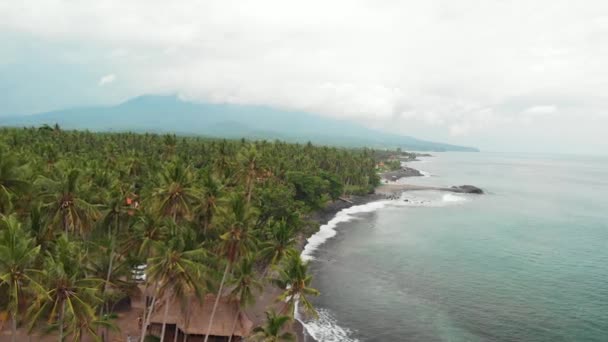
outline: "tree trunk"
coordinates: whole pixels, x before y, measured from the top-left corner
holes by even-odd
[[[11,340],[12,342],[16,342],[17,326],[17,316],[15,312],[13,312],[12,315],[12,320],[11,325],[12,335]]]
[[[68,234],[68,227],[67,218],[65,214],[62,217],[62,222],[64,227],[64,231],[66,235],[67,238]]]
[[[59,342],[63,342],[64,338],[64,324],[65,306],[65,300],[62,302],[60,315],[59,320]]]
[[[266,267],[265,268],[263,273],[260,279],[261,279],[262,282],[266,282],[266,278],[270,270],[273,265],[273,262]]]
[[[206,238],[206,236],[207,232],[210,220],[210,219],[208,216],[208,210],[206,210],[204,214],[203,225],[203,233]]]
[[[186,315],[184,334],[183,342],[187,342],[187,338],[188,336],[187,332],[189,325],[191,310],[191,301],[188,301],[188,303]]]
[[[208,342],[208,340],[211,329],[213,323],[214,317],[222,292],[224,283],[230,267],[230,263],[227,263],[220,285],[212,311],[210,318],[208,327],[207,332],[205,336],[204,342]]]
[[[177,342],[178,338],[178,330],[177,325],[176,323],[174,333],[174,337],[173,342]]]
[[[248,176],[246,187],[247,187],[246,202],[248,204],[250,204],[251,198],[253,185],[252,187],[252,181],[250,177]]]
[[[112,238],[109,264],[105,282],[103,290],[102,295],[103,302],[100,309],[100,319],[103,319],[104,309],[106,306],[106,298],[105,296],[107,292],[108,288],[108,284],[110,280],[112,272],[114,257],[114,248],[115,242]],[[103,336],[103,340],[107,339],[108,341],[110,340],[109,333],[109,327],[104,327],[105,331]],[[107,311],[109,315],[109,307]]]
[[[235,330],[236,328],[236,324],[238,320],[241,313],[240,304],[239,306],[239,310],[238,310],[236,315],[233,321],[231,332],[231,334],[229,338],[228,342],[231,342],[234,335]]]
[[[144,317],[144,322],[142,327],[142,331],[140,339],[140,342],[144,342],[145,336],[146,336],[147,326],[149,325],[153,311],[154,311],[154,306],[156,302],[156,293],[153,297],[147,317]],[[155,291],[156,292],[156,288]]]
[[[164,340],[166,329],[166,323],[168,312],[168,311],[170,304],[170,297],[171,296],[167,295],[165,301],[165,307],[163,316],[163,320],[161,332],[160,342],[163,342]]]
[[[143,312],[141,318],[141,322],[142,326],[139,330],[143,331],[143,326],[146,320],[146,314],[148,310],[146,309],[148,308],[147,297],[146,295],[148,292],[149,285],[147,281],[144,289],[143,297],[144,303],[143,308]]]

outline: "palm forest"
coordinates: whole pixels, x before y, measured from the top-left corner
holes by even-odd
[[[120,307],[139,296],[146,299],[137,314],[137,332],[130,341],[167,341],[165,331],[176,326],[175,315],[189,320],[194,307],[206,306],[204,330],[197,335],[173,333],[174,341],[220,341],[211,331],[223,303],[229,303],[237,312],[227,340],[276,341],[295,340],[293,325],[297,311],[313,317],[316,313],[310,299],[318,294],[299,251],[306,237],[318,230],[319,223],[310,219],[311,214],[343,196],[370,193],[379,182],[373,150],[347,149],[271,141],[223,140],[170,135],[123,133],[99,133],[63,130],[59,127],[0,128],[0,309],[5,339],[13,341],[45,339],[51,341],[121,341]],[[237,316],[255,306],[262,293],[276,294],[262,313],[264,320],[251,327],[248,337],[235,334]],[[160,324],[152,333],[155,316]]]

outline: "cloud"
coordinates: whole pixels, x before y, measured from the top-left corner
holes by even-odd
[[[540,105],[536,106],[530,107],[524,110],[524,113],[534,115],[542,115],[549,114],[553,113],[557,111],[557,107],[553,105]]]
[[[602,117],[608,98],[608,63],[608,1],[596,0],[574,3],[570,0],[499,0],[359,1],[350,0],[290,2],[279,0],[243,1],[205,1],[185,0],[174,3],[158,0],[119,1],[7,0],[0,5],[0,31],[15,32],[49,42],[65,50],[62,57],[74,64],[114,70],[127,94],[158,93],[178,93],[191,100],[270,105],[314,112],[335,117],[350,119],[404,133],[459,142],[480,133],[498,131],[518,134],[520,125],[545,124],[561,130],[573,117],[581,115]],[[528,116],[556,112],[567,121],[554,120],[536,115],[532,124]],[[101,86],[116,79],[113,73],[107,81],[99,80]],[[566,106],[562,105],[562,98],[576,99]],[[106,51],[92,57],[89,51]],[[410,131],[416,123],[417,132]]]
[[[116,78],[115,74],[109,74],[100,78],[98,85],[102,87],[112,83],[116,80]]]

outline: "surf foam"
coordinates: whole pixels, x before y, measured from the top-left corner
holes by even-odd
[[[341,327],[337,324],[337,321],[330,311],[326,309],[321,308],[317,310],[318,312],[318,319],[307,322],[303,324],[308,334],[313,337],[316,341],[323,342],[358,342],[359,340],[352,337],[352,331],[349,329]]]
[[[444,202],[462,202],[467,201],[467,198],[453,194],[445,194],[442,199],[443,199]]]
[[[372,212],[384,207],[392,201],[385,200],[381,201],[372,202],[362,205],[353,206],[342,210],[337,213],[334,218],[330,220],[327,224],[321,226],[318,232],[312,235],[308,240],[301,254],[302,259],[306,261],[313,260],[314,258],[313,254],[318,248],[329,239],[333,237],[337,234],[335,228],[340,223],[351,221],[357,217],[353,214]]]
[[[424,176],[422,177],[431,177],[432,175],[431,173],[426,171],[421,170],[417,170]]]
[[[417,192],[404,192],[398,200],[383,200],[355,206],[341,210],[326,224],[321,226],[318,232],[312,235],[308,240],[301,254],[302,259],[306,261],[314,260],[314,253],[325,242],[337,234],[336,228],[338,224],[351,221],[357,218],[356,214],[373,212],[380,209],[388,206],[393,207],[432,207],[449,205],[467,201],[465,197],[425,190],[424,193],[414,194]],[[337,321],[328,309],[321,308],[317,309],[319,315],[318,319],[305,321],[299,316],[298,304],[296,301],[296,318],[303,326],[307,334],[313,337],[316,341],[323,342],[358,342],[359,340],[351,336],[352,332],[350,329],[339,326]]]

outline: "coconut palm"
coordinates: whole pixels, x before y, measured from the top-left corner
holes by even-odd
[[[184,166],[180,163],[171,163],[160,174],[159,184],[152,194],[152,197],[156,204],[160,213],[165,216],[170,217],[176,222],[180,219],[185,218],[189,218],[191,214],[191,206],[198,194],[197,190],[194,186],[193,179],[190,169]]]
[[[244,257],[234,270],[234,274],[232,280],[227,284],[232,287],[230,295],[236,302],[238,305],[238,310],[233,322],[230,336],[228,342],[232,340],[238,319],[240,317],[242,310],[251,305],[255,302],[256,292],[261,292],[263,288],[262,284],[256,277],[253,260],[249,257]]]
[[[0,218],[0,285],[6,285],[8,289],[8,293],[9,297],[7,309],[11,319],[11,328],[12,334],[11,341],[16,341],[16,333],[19,309],[22,303],[24,297],[24,293],[28,291],[40,293],[42,288],[35,280],[35,272],[32,268],[40,251],[40,246],[34,246],[32,238],[23,230],[21,225],[17,220],[15,216],[4,216]]]
[[[277,299],[286,303],[282,312],[288,313],[294,318],[296,303],[301,304],[306,314],[317,315],[312,303],[308,300],[308,296],[319,296],[319,291],[311,287],[312,276],[308,274],[308,264],[301,259],[300,255],[296,250],[288,252],[281,268],[278,273],[278,277],[274,281],[276,285],[285,291]]]
[[[248,204],[251,202],[251,198],[258,170],[259,156],[255,146],[251,146],[245,151],[241,152],[238,157],[240,161],[242,168],[241,172],[245,180],[245,193],[246,201]]]
[[[104,340],[110,340],[109,332],[112,327],[108,324],[109,315],[112,311],[110,304],[118,301],[133,293],[136,289],[136,284],[131,279],[131,274],[132,270],[124,255],[119,253],[107,252],[115,249],[116,240],[113,238],[101,238],[89,243],[87,251],[88,253],[87,273],[94,278],[103,279],[103,284],[100,296],[103,302],[99,307],[99,320],[94,321],[82,320],[86,327],[90,327],[89,323],[93,323],[98,326],[105,326]]]
[[[158,244],[158,250],[156,256],[149,258],[147,264],[147,269],[146,274],[149,281],[155,283],[156,287],[156,291],[155,295],[164,299],[164,308],[163,321],[161,335],[161,342],[164,340],[168,310],[174,299],[180,299],[192,296],[202,301],[205,288],[203,278],[208,272],[205,262],[207,255],[206,251],[202,248],[190,249],[186,249],[186,244],[180,236],[175,236],[164,244]],[[146,320],[146,325],[148,325],[152,312],[151,310]],[[144,327],[142,333],[142,342],[146,331],[146,327]]]
[[[52,230],[47,225],[39,203],[30,205],[29,215],[28,226],[30,234],[33,236],[35,245],[40,245],[42,251],[46,251],[51,244],[54,238]]]
[[[136,259],[140,261],[143,265],[140,264],[141,269],[146,269],[145,262],[157,253],[158,247],[168,236],[168,231],[166,222],[149,210],[144,210],[139,213],[134,224],[132,229],[129,234],[124,245],[124,254],[130,253]],[[154,308],[156,301],[156,296],[149,307],[146,300],[144,306],[143,315],[144,321]],[[149,277],[145,277],[145,288],[144,293],[147,294],[151,283]],[[142,336],[145,336],[145,324],[142,328]],[[156,295],[156,287],[154,292]]]
[[[107,196],[107,208],[100,220],[101,227],[107,234],[105,248],[99,249],[107,253],[107,258],[103,254],[103,258],[108,260],[106,272],[101,278],[106,280],[102,291],[103,304],[107,304],[106,292],[110,286],[110,281],[115,263],[120,256],[116,251],[118,246],[117,237],[121,232],[121,228],[128,223],[132,209],[127,203],[127,194],[117,185]],[[100,309],[100,317],[103,317],[104,310],[108,311],[107,305],[102,305]],[[97,247],[103,247],[101,244]]]
[[[288,322],[291,320],[291,317],[279,315],[273,311],[266,311],[266,321],[264,326],[257,327],[253,330],[254,334],[251,338],[253,341],[264,342],[280,342],[295,341],[295,337],[293,334],[284,331]]]
[[[43,317],[48,317],[48,322],[59,329],[59,341],[63,341],[67,331],[74,333],[84,320],[91,322],[96,321],[95,307],[102,302],[98,295],[100,286],[103,284],[103,280],[88,277],[82,265],[86,265],[85,253],[79,243],[73,241],[69,241],[66,235],[61,235],[57,240],[53,251],[47,253],[39,282],[45,291],[35,299],[30,308],[31,319],[30,328]]]
[[[150,210],[144,210],[138,214],[132,228],[129,232],[124,245],[125,253],[132,252],[138,257],[144,260],[153,255],[155,250],[155,245],[165,240],[168,235],[167,222]]]
[[[232,197],[228,210],[224,215],[222,223],[226,231],[221,237],[221,242],[220,255],[226,263],[220,284],[210,318],[207,332],[205,338],[205,342],[207,342],[214,318],[217,306],[222,295],[225,281],[231,267],[234,263],[238,261],[241,257],[254,250],[255,246],[255,242],[253,236],[249,233],[249,228],[253,226],[256,218],[256,214],[252,207],[248,205],[240,193]]]
[[[200,197],[196,210],[203,230],[203,234],[206,234],[211,225],[223,195],[223,184],[216,179],[208,170],[202,175],[202,188]]]
[[[12,206],[13,197],[25,193],[28,189],[30,184],[23,178],[25,169],[24,165],[20,164],[15,156],[7,153],[0,152],[0,214],[6,214]]]
[[[41,176],[34,182],[41,190],[41,197],[43,201],[43,208],[47,213],[50,219],[48,224],[57,229],[62,229],[66,234],[71,233],[76,233],[82,235],[91,228],[92,224],[100,216],[97,206],[88,203],[85,199],[83,186],[80,181],[80,171],[77,169],[72,169],[67,172],[58,171],[54,179]]]
[[[282,220],[274,223],[271,227],[269,238],[261,244],[260,255],[263,259],[268,261],[268,266],[264,272],[263,279],[270,267],[272,267],[280,263],[290,250],[294,248],[296,243],[295,234],[293,228],[284,221],[286,220]]]

